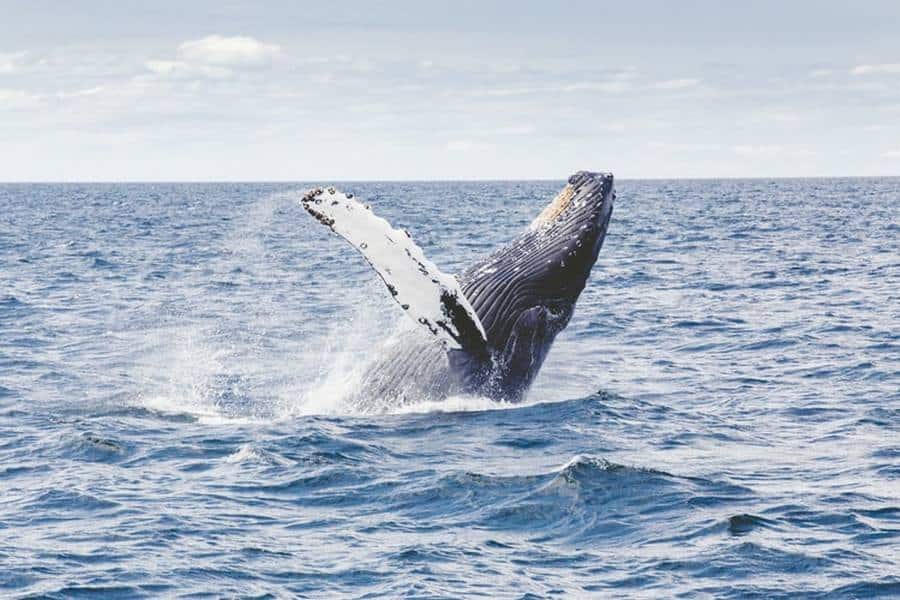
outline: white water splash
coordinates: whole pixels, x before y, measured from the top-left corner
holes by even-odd
[[[250,423],[260,419],[250,412],[243,414],[239,411],[230,410],[221,402],[222,394],[221,378],[227,371],[225,364],[227,350],[214,345],[214,336],[202,327],[183,326],[179,328],[170,327],[147,334],[144,360],[142,366],[144,386],[148,390],[138,395],[138,403],[145,408],[164,414],[175,415],[190,415],[205,424],[218,424],[228,422]]]
[[[468,395],[451,396],[441,400],[428,400],[406,404],[398,407],[390,411],[391,414],[418,414],[438,412],[442,413],[465,412],[478,412],[522,407],[523,403],[512,403],[501,400],[495,400],[484,396]]]
[[[335,295],[336,310],[323,321],[318,310],[305,310],[304,289],[299,289],[297,300],[286,307],[284,299],[256,291],[250,304],[240,305],[240,286],[231,294],[187,300],[180,314],[164,317],[161,326],[139,333],[133,344],[139,350],[137,373],[142,384],[136,400],[142,407],[164,414],[189,416],[204,424],[240,423],[267,423],[309,415],[362,416],[369,414],[348,400],[356,396],[370,362],[415,325],[398,311],[374,274],[360,285],[337,285],[341,292]],[[279,210],[296,211],[299,226],[318,227],[296,207],[297,194],[280,194],[265,196],[252,206],[244,208],[232,231],[221,237],[222,254],[209,265],[216,279],[265,282],[286,274],[266,271],[271,251],[265,236]],[[405,414],[497,410],[523,406],[476,396],[456,396],[438,401],[425,400],[394,406],[378,402],[379,414]],[[297,331],[285,331],[285,311],[295,311]]]

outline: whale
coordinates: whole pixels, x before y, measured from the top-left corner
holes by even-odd
[[[580,171],[570,176],[562,189],[518,236],[456,275],[446,273],[425,256],[408,231],[395,228],[360,199],[333,187],[310,189],[299,202],[308,213],[354,247],[374,269],[391,297],[408,317],[407,325],[380,349],[361,374],[350,402],[361,411],[377,412],[420,401],[439,401],[455,395],[473,395],[513,403],[523,400],[558,334],[567,326],[600,252],[609,226],[616,195],[612,173]]]

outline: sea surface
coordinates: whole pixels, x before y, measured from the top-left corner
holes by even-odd
[[[419,403],[377,414],[361,414],[343,402],[361,371],[404,318],[363,258],[297,206],[306,184],[0,184],[0,597],[506,598],[587,597],[832,598],[900,597],[900,179],[863,179],[617,181],[618,199],[606,243],[569,327],[559,337],[524,405],[467,397]],[[417,241],[444,270],[456,272],[524,228],[564,182],[344,183]]]

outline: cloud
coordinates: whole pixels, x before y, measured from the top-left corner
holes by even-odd
[[[94,96],[102,93],[106,90],[106,86],[101,85],[77,90],[69,92],[67,91],[60,91],[56,93],[56,96],[61,99],[75,98],[80,97]]]
[[[259,69],[267,67],[281,56],[281,49],[278,45],[264,43],[250,37],[241,36],[227,37],[212,35],[200,39],[186,41],[179,45],[176,59],[152,59],[145,62],[145,67],[152,72],[154,77],[179,80],[218,79],[230,77],[235,71]]]
[[[219,78],[224,78],[230,76],[231,72],[229,69],[205,65],[198,65],[189,63],[184,61],[160,60],[150,60],[145,63],[146,68],[158,76],[176,79]]]
[[[732,148],[733,152],[739,156],[750,158],[770,159],[783,158],[793,158],[808,157],[814,154],[807,149],[777,145],[737,145]]]
[[[810,109],[802,111],[787,109],[773,109],[763,108],[752,113],[752,121],[757,123],[762,122],[787,123],[798,123],[822,117],[821,116],[821,111],[817,109]]]
[[[586,81],[566,84],[555,84],[551,85],[496,88],[469,91],[469,95],[476,96],[498,97],[517,96],[540,94],[573,93],[582,92],[620,93],[630,90],[632,86],[627,81]]]
[[[883,74],[900,74],[900,63],[885,63],[883,64],[869,64],[859,65],[853,68],[850,72],[854,75]]]
[[[784,150],[781,146],[775,145],[738,145],[733,147],[734,153],[740,156],[751,157],[774,158],[782,155]]]
[[[8,110],[24,110],[38,108],[42,102],[40,96],[32,94],[22,90],[10,89],[0,89],[0,108]]]
[[[647,142],[647,146],[652,149],[661,151],[682,153],[691,152],[705,152],[718,151],[722,148],[717,144],[691,143],[674,143],[655,140]]]
[[[457,129],[453,131],[447,130],[448,135],[459,136],[448,143],[448,149],[459,149],[468,144],[481,142],[473,142],[472,139],[481,139],[497,137],[516,136],[525,136],[532,135],[536,132],[536,128],[532,125],[513,125],[488,128]]]
[[[893,150],[889,151],[883,152],[881,156],[884,158],[893,159],[900,159],[900,150]]]
[[[453,140],[448,141],[445,147],[447,151],[454,152],[479,152],[490,151],[494,149],[494,145],[486,143],[463,139]]]
[[[676,90],[694,87],[700,83],[700,79],[688,78],[684,78],[682,79],[677,79],[658,82],[653,85],[654,88],[662,90]]]
[[[181,60],[187,63],[208,65],[218,67],[239,69],[248,68],[258,68],[267,66],[281,56],[281,49],[278,45],[264,43],[253,38],[243,36],[225,37],[217,35],[212,35],[200,39],[187,41],[181,44],[178,49],[178,55]]]
[[[26,52],[22,51],[21,52],[9,53],[0,53],[0,74],[10,74],[19,70],[22,66],[22,62],[26,55]]]
[[[486,135],[509,136],[529,135],[535,133],[535,128],[531,125],[520,125],[518,126],[500,127],[493,129],[489,129],[482,132]]]
[[[501,97],[526,95],[539,93],[552,90],[546,88],[530,87],[511,87],[507,88],[496,88],[484,90],[475,90],[470,92],[470,95],[475,96],[494,96]]]
[[[830,69],[824,68],[819,68],[811,71],[807,74],[811,78],[817,78],[826,77],[832,74],[834,72]]]
[[[632,87],[626,81],[603,81],[601,82],[579,82],[562,86],[557,90],[550,90],[553,91],[572,92],[589,91],[593,91],[613,93],[618,93],[626,91]]]

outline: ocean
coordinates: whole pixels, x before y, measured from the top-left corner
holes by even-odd
[[[568,328],[559,336],[525,403],[514,405],[471,396],[419,402],[374,414],[361,414],[343,402],[363,369],[404,318],[363,258],[297,206],[309,184],[0,184],[0,597],[494,598],[594,597],[827,598],[900,597],[900,178],[617,181],[618,198],[606,242]],[[444,271],[457,272],[526,226],[563,181],[343,183],[413,238]]]

